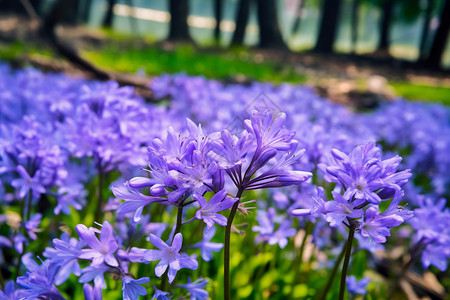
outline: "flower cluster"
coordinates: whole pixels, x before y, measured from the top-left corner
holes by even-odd
[[[331,151],[332,157],[331,163],[327,166],[321,165],[326,171],[325,179],[337,184],[334,191],[332,191],[333,200],[328,201],[324,200],[324,191],[319,187],[318,196],[314,198],[316,205],[311,208],[293,209],[292,214],[296,216],[301,216],[313,214],[322,214],[331,227],[336,227],[342,224],[359,230],[362,236],[373,239],[377,243],[386,243],[386,236],[390,235],[390,228],[398,226],[411,217],[410,213],[399,205],[404,193],[401,188],[407,181],[411,174],[409,170],[396,172],[400,162],[401,158],[397,156],[385,160],[381,160],[381,150],[372,143],[357,147],[348,155],[336,149]],[[379,206],[382,201],[392,200],[386,211],[381,212]]]
[[[307,87],[254,83],[250,85],[224,84],[211,80],[183,75],[166,75],[154,79],[151,85],[157,97],[170,97],[168,106],[148,103],[134,94],[133,89],[113,82],[98,82],[71,78],[58,74],[44,74],[33,69],[14,71],[0,64],[0,275],[17,276],[0,290],[0,299],[65,298],[68,294],[61,288],[63,283],[80,281],[86,299],[100,299],[108,296],[113,281],[119,281],[124,299],[136,299],[149,293],[155,300],[185,297],[207,300],[216,284],[208,284],[200,259],[213,262],[210,269],[216,270],[217,252],[229,250],[228,234],[250,224],[252,242],[276,245],[286,251],[279,257],[290,258],[293,253],[300,253],[300,263],[304,244],[311,240],[321,251],[317,254],[318,268],[331,265],[324,259],[346,236],[346,227],[355,234],[360,249],[382,249],[393,229],[406,221],[414,231],[399,231],[396,240],[410,244],[410,257],[420,257],[424,268],[434,265],[441,270],[446,270],[450,253],[450,215],[445,199],[449,197],[450,177],[450,110],[444,106],[398,101],[382,104],[372,112],[361,114],[321,99]],[[369,280],[349,276],[346,281],[351,294],[365,294]],[[233,225],[234,215],[244,214],[248,223]],[[293,248],[293,237],[304,237],[301,251]],[[257,203],[256,214],[249,214],[248,203]],[[35,258],[43,251],[44,260],[37,264]],[[192,269],[200,277],[191,281]],[[53,247],[44,248],[48,240],[53,240]],[[377,258],[370,256],[370,262],[377,264]],[[259,265],[259,273],[267,267]]]
[[[447,265],[450,258],[450,210],[446,207],[446,203],[445,199],[439,199],[438,201],[434,201],[429,197],[420,197],[418,202],[420,206],[414,210],[414,217],[408,221],[415,231],[414,236],[414,242],[419,249],[423,266],[427,269],[431,264],[443,271],[447,270]]]

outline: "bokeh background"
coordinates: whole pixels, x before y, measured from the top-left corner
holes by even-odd
[[[449,39],[450,5],[446,0],[213,0],[107,0],[22,0],[18,1],[0,0],[0,58],[15,62],[21,66],[29,64],[46,69],[68,71],[59,62],[71,62],[80,69],[78,58],[101,70],[152,76],[164,73],[184,73],[238,82],[263,81],[277,83],[286,82],[313,85],[319,94],[340,102],[356,102],[351,93],[370,92],[385,98],[401,97],[450,103],[449,81],[450,53]],[[80,68],[96,77],[118,79],[110,74],[97,74],[85,66]],[[77,59],[60,50],[62,44],[78,55]],[[380,99],[371,100],[369,95],[369,104]]]

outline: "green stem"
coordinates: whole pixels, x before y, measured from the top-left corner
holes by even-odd
[[[3,290],[4,290],[5,284],[3,275],[1,270],[1,266],[0,268],[0,289]]]
[[[344,298],[346,287],[346,280],[348,268],[350,260],[352,247],[352,243],[354,238],[355,229],[351,222],[349,222],[350,224],[350,228],[347,242],[344,261],[341,277],[340,287],[339,300],[343,300]]]
[[[302,243],[299,251],[295,258],[293,265],[296,269],[291,288],[290,299],[293,299],[294,289],[296,284],[297,284],[301,269],[303,255],[307,238],[309,234],[309,223],[307,223],[305,227],[305,234],[302,240]]]
[[[229,215],[225,231],[224,252],[224,300],[230,300],[230,243],[231,229],[232,223],[238,208],[242,194],[244,190],[243,188],[239,188],[236,197],[238,199],[234,204]]]
[[[29,220],[31,215],[32,199],[32,191],[31,189],[28,193],[28,197],[24,199],[25,200],[21,202],[22,224],[20,229],[22,233],[24,237],[26,235],[26,231],[24,226],[25,222]],[[21,260],[26,250],[25,249],[26,245],[24,242],[23,246],[23,250],[21,254],[19,256],[18,261],[16,265],[16,272],[15,277],[19,276],[20,272]]]
[[[338,269],[346,252],[346,250],[347,242],[345,242],[340,254],[339,255],[335,263],[332,271],[331,274],[328,279],[327,283],[323,292],[319,300],[325,300],[328,293],[331,287]]]
[[[28,194],[27,204],[26,215],[26,219],[23,219],[23,222],[25,222],[29,220],[30,220],[31,215],[32,203],[32,191],[30,190]]]
[[[99,180],[98,179],[98,183],[97,206],[95,214],[95,219],[94,221],[101,223],[100,220],[102,214],[101,213],[103,201],[103,189],[104,173],[100,163],[99,164],[97,167]]]

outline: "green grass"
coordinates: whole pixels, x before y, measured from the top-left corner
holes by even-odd
[[[147,47],[132,45],[133,38],[123,34],[103,30],[104,34],[110,39],[117,41],[117,44],[98,49],[81,52],[84,57],[98,66],[112,71],[134,73],[142,71],[151,76],[155,76],[165,73],[178,73],[182,72],[191,75],[222,80],[231,79],[245,79],[265,82],[301,84],[317,82],[320,78],[307,78],[305,74],[297,72],[292,65],[282,65],[264,61],[260,55],[254,54],[246,48],[233,48],[226,52],[222,51],[216,51],[198,50],[191,45],[179,45],[173,49],[168,50],[158,45],[151,45]],[[412,100],[419,100],[435,102],[450,105],[450,87],[439,86],[435,87],[424,84],[417,84],[405,82],[389,82],[397,96]],[[25,56],[40,56],[48,58],[56,58],[52,51],[45,47],[18,42],[12,44],[0,45],[0,60],[9,61]],[[354,79],[358,82],[364,79]]]
[[[132,47],[121,49],[117,46],[111,46],[101,50],[89,51],[84,51],[83,56],[103,68],[117,71],[134,73],[142,69],[147,75],[158,75],[164,73],[178,73],[183,72],[187,74],[196,76],[200,75],[210,78],[221,79],[238,78],[240,77],[258,81],[280,83],[287,82],[300,84],[306,81],[306,75],[296,73],[291,66],[281,66],[266,62],[262,62],[258,61],[259,57],[251,55],[241,50],[235,50],[228,52],[214,53],[216,52],[197,51],[193,46],[187,45],[181,45],[172,50],[164,50],[156,47],[140,48]]]
[[[31,44],[26,44],[22,42],[17,41],[11,44],[0,45],[0,60],[5,61],[11,61],[19,58],[25,56],[39,56],[49,58],[56,58],[50,48]]]
[[[390,82],[389,84],[394,90],[397,95],[403,97],[407,99],[414,100],[428,101],[440,103],[447,105],[450,105],[450,87],[441,87],[443,86],[434,87],[425,85],[415,84],[403,82]]]
[[[24,53],[25,51],[23,43],[17,42],[15,42],[15,43],[4,46],[0,46],[0,59],[5,61],[9,61],[13,60],[20,54]]]

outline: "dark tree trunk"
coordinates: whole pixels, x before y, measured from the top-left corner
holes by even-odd
[[[41,31],[42,35],[50,44],[55,50],[58,53],[67,59],[73,64],[81,69],[93,74],[100,79],[109,79],[110,77],[107,73],[103,71],[98,69],[94,66],[80,57],[76,51],[70,47],[60,42],[55,33],[55,27],[62,19],[68,11],[68,8],[72,7],[73,2],[77,2],[77,0],[57,0],[54,4],[49,13],[45,19],[42,25]]]
[[[31,19],[40,20],[37,8],[38,9],[40,5],[39,6],[39,1],[21,0],[20,1],[20,2],[24,8],[27,13],[27,14]]]
[[[319,33],[318,39],[314,49],[315,51],[327,53],[333,53],[333,47],[337,32],[338,24],[339,26],[340,9],[342,1],[340,0],[324,0],[322,7],[322,14]]]
[[[69,0],[67,1],[63,0],[59,0],[55,2],[50,11],[47,15],[42,26],[45,32],[49,32],[53,31],[57,24],[62,19],[65,12],[67,2],[72,2],[75,0]]]
[[[436,68],[440,67],[442,56],[443,55],[448,38],[450,29],[450,0],[446,0],[444,6],[442,10],[440,21],[441,22],[436,33],[430,52],[426,61],[427,64],[432,67],[436,67]]]
[[[259,48],[275,48],[288,49],[284,41],[283,41],[277,19],[277,12],[275,0],[256,0],[257,4],[257,12],[259,28]]]
[[[358,31],[359,17],[358,13],[360,2],[362,0],[353,0],[351,14],[351,51],[353,54],[356,53],[356,48],[358,36]]]
[[[75,25],[78,23],[78,11],[80,0],[66,0],[64,1],[56,0],[50,11],[45,18],[43,28],[54,28],[57,23],[62,23],[66,24]]]
[[[235,20],[236,25],[234,33],[232,38],[231,45],[243,45],[244,38],[247,24],[248,24],[249,15],[250,11],[250,0],[240,0],[239,3]]]
[[[80,21],[83,23],[88,23],[90,15],[91,6],[92,4],[92,0],[85,0],[83,4],[82,8],[80,12]]]
[[[214,10],[215,14],[216,24],[214,32],[214,39],[218,42],[220,39],[220,24],[222,20],[223,10],[223,0],[215,0],[214,3]]]
[[[108,0],[108,5],[107,9],[103,22],[103,26],[107,28],[111,28],[113,23],[114,14],[113,12],[115,3],[116,5],[116,0]]]
[[[292,27],[291,34],[295,34],[299,30],[301,22],[303,11],[306,4],[306,0],[300,0],[297,10],[297,11],[295,15],[295,19]]]
[[[8,12],[21,15],[26,15],[27,13],[21,1],[15,0],[0,0],[0,12]]]
[[[31,0],[29,1],[32,6],[37,14],[40,15],[41,11],[41,2],[43,1],[39,0]]]
[[[430,24],[432,12],[434,4],[434,0],[428,0],[426,1],[427,5],[425,12],[424,21],[422,29],[421,38],[419,48],[419,61],[422,61],[426,59],[427,55],[427,40],[428,40]]]
[[[189,9],[188,0],[169,0],[169,11],[171,15],[171,19],[170,24],[168,40],[177,41],[191,41],[189,30],[187,22],[188,13]]]
[[[394,4],[394,0],[385,0],[383,6],[380,25],[380,37],[377,49],[379,51],[388,51],[389,49],[389,40],[390,24],[391,24],[393,8]]]

